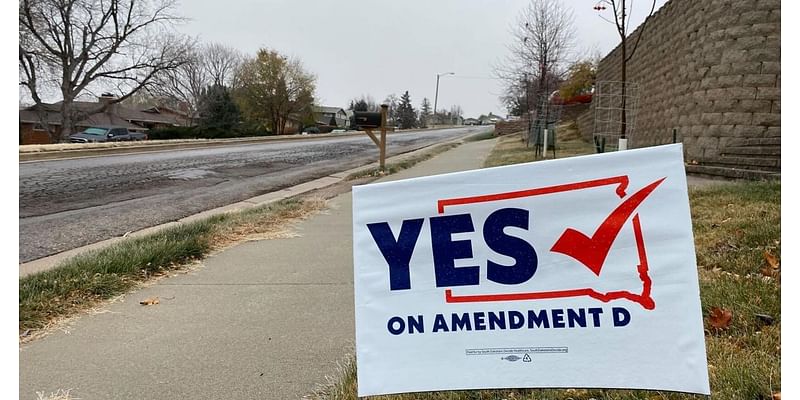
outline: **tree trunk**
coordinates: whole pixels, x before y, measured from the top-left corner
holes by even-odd
[[[622,8],[621,29],[620,33],[621,39],[621,49],[622,53],[621,64],[621,108],[621,124],[620,139],[626,139],[626,127],[627,123],[626,106],[627,101],[626,90],[626,66],[627,62],[626,58],[627,56],[626,49],[625,12],[625,0],[622,0]]]
[[[623,140],[626,138],[627,122],[626,120],[627,116],[626,109],[627,105],[626,70],[626,41],[627,40],[623,39],[622,44],[622,52],[621,75],[621,95],[622,93],[621,102],[621,127],[620,136]]]
[[[274,135],[280,135],[281,133],[279,129],[279,116],[277,112],[273,110],[273,111],[270,112],[270,126],[271,130]]]
[[[61,125],[60,129],[55,129],[51,131],[51,142],[58,143],[64,139],[69,137],[70,134],[74,133],[74,125],[76,121],[73,120],[73,98],[69,96],[64,96],[60,109],[61,115]]]

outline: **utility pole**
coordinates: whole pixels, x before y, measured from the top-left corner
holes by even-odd
[[[438,118],[436,118],[437,109],[438,97],[439,80],[441,76],[450,75],[454,75],[454,72],[449,72],[445,73],[437,74],[435,97],[434,106],[433,112],[434,110],[434,116],[437,120],[438,123]]]

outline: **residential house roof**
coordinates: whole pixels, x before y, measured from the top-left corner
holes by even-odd
[[[325,106],[314,106],[313,108],[313,112],[318,113],[328,113],[335,114],[339,112],[340,111],[344,111],[345,110],[339,107]]]
[[[135,130],[145,130],[142,126],[134,124],[137,122],[178,125],[178,121],[172,116],[161,114],[154,110],[143,111],[117,103],[109,105],[103,110],[104,104],[100,102],[75,101],[72,108],[77,112],[77,119],[76,126],[109,125],[116,125]],[[46,103],[39,106],[35,105],[19,110],[20,123],[41,123],[41,114],[43,114],[45,122],[50,125],[61,125],[61,109],[62,101],[50,104]]]

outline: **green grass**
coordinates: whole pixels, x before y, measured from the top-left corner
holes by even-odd
[[[19,279],[19,332],[41,330],[53,321],[69,316],[93,306],[99,302],[122,294],[154,276],[184,267],[187,262],[201,258],[214,248],[239,236],[277,229],[287,222],[320,207],[312,201],[286,200],[271,205],[234,213],[215,216],[201,221],[175,226],[143,237],[123,241],[105,248],[78,255],[63,262],[54,269],[27,276]]]
[[[766,277],[759,271],[768,264],[764,257],[765,251],[779,258],[781,253],[780,230],[780,182],[742,182],[689,190],[698,265],[702,308],[706,330],[707,361],[713,399],[769,399],[781,390],[781,287],[779,269],[774,276]],[[635,390],[582,390],[521,389],[511,390],[455,391],[369,397],[373,400],[455,400],[541,399],[564,400],[703,399],[707,397],[686,394]],[[519,135],[502,136],[485,165],[492,166],[534,161],[531,150],[526,148]],[[356,376],[354,363],[351,358],[340,370],[340,379],[316,394],[316,399],[356,399]],[[713,329],[708,322],[710,310],[717,307],[732,311],[731,325],[723,330]],[[560,143],[570,142],[570,154],[591,154],[592,147],[577,138]],[[769,325],[758,318],[755,314],[767,314],[775,320]]]
[[[726,185],[710,191],[695,191],[691,194],[693,199],[692,210],[697,245],[709,249],[704,254],[698,254],[698,264],[707,269],[720,268],[729,272],[744,275],[751,273],[757,273],[764,264],[764,252],[767,251],[776,256],[780,256],[780,209],[776,203],[780,198],[780,183],[747,183],[749,184]]]

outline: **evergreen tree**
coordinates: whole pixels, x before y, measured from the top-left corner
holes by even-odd
[[[371,112],[379,111],[379,106],[371,96],[367,95],[361,95],[360,97],[351,99],[349,109],[353,111],[373,111]]]
[[[369,110],[369,106],[366,100],[362,98],[355,101],[351,101],[351,105],[350,110],[355,111],[367,111]]]
[[[417,126],[416,114],[411,103],[410,95],[407,90],[401,97],[399,105],[398,105],[396,114],[397,116],[397,120],[401,129],[409,129],[413,128]]]
[[[228,89],[224,85],[215,84],[204,89],[199,100],[198,105],[200,116],[200,123],[201,127],[208,129],[227,130],[237,128],[240,120],[240,112],[238,107],[232,98]]]
[[[428,121],[430,120],[431,112],[431,104],[427,98],[423,98],[420,109],[419,118],[419,123],[420,127],[427,128],[428,126]]]

